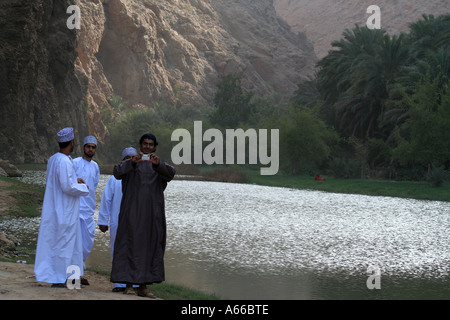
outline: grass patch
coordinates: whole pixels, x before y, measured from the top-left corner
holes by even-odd
[[[17,246],[13,252],[7,252],[6,255],[0,256],[0,261],[5,262],[14,262],[14,263],[18,260],[22,260],[26,261],[27,264],[34,264],[35,260],[35,250],[30,248]]]
[[[261,185],[285,187],[297,189],[304,189],[339,193],[369,195],[374,196],[385,196],[416,199],[423,200],[450,201],[450,184],[445,184],[440,187],[432,187],[428,182],[381,180],[355,179],[325,178],[324,181],[315,181],[313,176],[279,174],[272,176],[261,176],[258,171],[249,170],[246,173],[250,183]]]
[[[149,290],[159,297],[165,300],[219,300],[221,299],[212,294],[207,294],[190,288],[184,287],[177,285],[164,282],[159,284],[154,284],[149,286]]]
[[[15,200],[10,209],[9,208],[6,212],[7,215],[24,217],[33,217],[40,216],[42,207],[45,190],[45,188],[21,182],[15,179],[10,178],[0,177],[0,181],[6,182],[6,184],[0,188],[7,191],[10,196]]]
[[[161,282],[163,283],[149,285],[148,287],[150,291],[160,298],[166,300],[220,300],[220,298],[214,295],[201,292],[197,290],[165,282]],[[110,277],[110,272],[89,268],[88,270],[96,273],[104,275]]]

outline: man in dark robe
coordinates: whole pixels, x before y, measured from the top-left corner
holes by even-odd
[[[161,160],[155,153],[157,144],[156,136],[150,134],[146,134],[141,137],[139,144],[141,152],[130,159],[121,162],[114,167],[114,174],[115,178],[122,181],[122,190],[123,194],[121,203],[117,233],[114,247],[113,262],[111,276],[111,281],[115,283],[126,283],[127,287],[124,293],[129,294],[134,292],[132,285],[139,284],[138,295],[152,298],[156,297],[146,289],[148,284],[157,283],[165,281],[164,268],[164,255],[166,243],[166,226],[164,192],[168,182],[173,179],[175,172],[174,168]]]

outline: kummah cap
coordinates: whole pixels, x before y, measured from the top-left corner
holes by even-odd
[[[132,147],[127,147],[129,148],[125,148],[122,153],[122,159],[123,159],[127,156],[132,155],[130,156],[137,155],[137,153],[136,149]]]
[[[97,139],[93,136],[89,136],[85,137],[83,142],[83,146],[87,144],[87,143],[91,143],[97,145]]]
[[[73,140],[74,140],[74,131],[72,127],[66,127],[58,132],[57,135],[57,139],[59,143],[67,142]]]

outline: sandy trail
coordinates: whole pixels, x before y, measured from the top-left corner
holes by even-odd
[[[51,288],[51,284],[36,282],[34,272],[34,265],[8,262],[0,262],[0,300],[145,300],[152,301],[152,299],[112,292],[113,285],[109,280],[108,276],[86,271],[85,276],[89,281],[90,285],[78,290],[72,290],[64,288]]]

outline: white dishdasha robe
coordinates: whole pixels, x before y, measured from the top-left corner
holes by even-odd
[[[83,256],[83,261],[86,261],[92,249],[95,236],[95,225],[94,214],[96,206],[96,196],[95,192],[100,178],[100,170],[98,165],[94,160],[88,161],[80,157],[73,159],[73,162],[77,178],[82,178],[89,187],[89,195],[85,197],[80,198],[80,223],[82,236]]]
[[[37,282],[58,283],[65,283],[68,277],[67,270],[68,266],[77,266],[80,270],[80,276],[83,275],[83,254],[79,214],[80,196],[85,196],[89,194],[88,187],[84,184],[78,184],[74,167],[70,157],[62,153],[58,152],[48,159],[46,178],[46,185],[42,211],[37,244],[35,264],[35,273]]]

